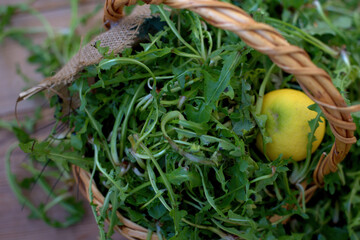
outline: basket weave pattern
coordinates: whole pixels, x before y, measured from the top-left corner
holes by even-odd
[[[314,174],[314,181],[320,188],[324,183],[323,178],[326,175],[337,170],[337,164],[341,162],[347,154],[352,144],[356,142],[354,135],[354,130],[356,130],[356,126],[351,117],[350,113],[359,109],[359,106],[353,107],[348,107],[343,98],[333,84],[331,78],[328,73],[314,64],[306,52],[302,49],[296,46],[290,45],[275,29],[268,25],[254,21],[248,14],[241,9],[231,4],[214,0],[143,0],[149,4],[159,4],[163,3],[173,8],[180,9],[188,9],[200,15],[208,23],[216,27],[234,32],[249,46],[264,54],[268,55],[272,61],[284,71],[294,75],[305,93],[315,102],[320,106],[331,127],[336,140],[330,152],[318,165]],[[104,20],[106,22],[113,21],[122,17],[123,7],[136,4],[137,0],[107,0],[105,5]]]
[[[326,156],[321,158],[313,175],[314,183],[310,185],[305,192],[306,196],[306,200],[309,200],[317,188],[324,186],[324,176],[337,170],[337,164],[343,160],[356,140],[354,133],[356,126],[349,113],[360,110],[360,106],[347,106],[343,98],[332,82],[331,78],[328,73],[316,66],[304,50],[296,46],[291,45],[273,28],[265,24],[256,22],[245,12],[241,9],[228,3],[222,2],[215,0],[142,0],[148,4],[165,4],[172,8],[181,9],[188,9],[198,14],[207,22],[216,27],[234,32],[249,46],[264,54],[268,55],[272,61],[284,71],[294,75],[305,93],[315,102],[319,105],[328,121],[332,131],[335,137],[335,141],[331,150]],[[124,16],[123,11],[124,6],[134,5],[138,1],[134,0],[106,0],[104,11],[104,22],[106,27],[109,28],[111,22],[116,21]],[[117,227],[117,230],[129,239],[146,239],[147,234],[147,230],[125,218],[118,212],[119,219],[125,225]],[[85,196],[89,196],[88,191],[90,180],[90,174],[77,167],[74,167],[74,174],[80,184],[80,188]],[[94,195],[94,203],[99,206],[103,205],[104,198],[93,183],[92,187]],[[154,234],[151,239],[159,239]]]

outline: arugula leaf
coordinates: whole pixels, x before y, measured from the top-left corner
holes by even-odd
[[[233,52],[227,57],[225,57],[224,64],[223,68],[222,69],[218,80],[214,80],[210,73],[204,72],[205,88],[204,96],[205,98],[205,104],[212,107],[219,98],[220,96],[223,92],[228,86],[231,79],[234,75],[236,69],[240,62],[241,56],[238,52]]]
[[[13,130],[13,126],[1,124],[16,133],[22,149],[41,165],[47,164],[68,170],[71,163],[93,171],[93,179],[106,200],[98,215],[96,206],[92,206],[102,239],[111,238],[114,226],[119,224],[115,210],[140,225],[166,239],[294,239],[357,238],[360,219],[360,199],[357,195],[360,190],[360,167],[356,163],[360,156],[359,148],[352,148],[345,162],[339,166],[339,172],[325,177],[325,189],[319,189],[310,202],[301,206],[297,200],[301,188],[288,182],[311,182],[311,173],[322,153],[330,150],[333,138],[328,136],[317,151],[304,163],[293,163],[279,159],[270,163],[255,149],[254,142],[260,131],[265,144],[272,140],[266,134],[266,116],[258,114],[255,104],[256,94],[279,88],[301,88],[293,81],[294,77],[274,68],[269,58],[247,47],[234,33],[214,28],[206,23],[198,16],[185,10],[169,11],[157,6],[152,6],[153,13],[157,13],[163,21],[159,22],[157,18],[146,20],[140,30],[142,42],[123,51],[120,57],[108,52],[108,47],[96,43],[105,60],[80,72],[76,80],[69,88],[70,95],[76,102],[79,97],[79,108],[67,113],[62,112],[63,102],[55,95],[50,104],[56,109],[55,118],[57,122],[68,126],[69,134],[55,138],[56,128],[48,139],[39,142],[28,135],[28,130]],[[359,101],[359,76],[360,50],[358,42],[360,35],[358,5],[357,0],[316,2],[298,1],[226,1],[245,8],[256,20],[269,23],[276,27],[288,41],[306,49],[316,64],[332,74],[336,86],[349,104]],[[31,51],[30,61],[42,64],[42,73],[50,74],[65,61],[78,46],[75,37],[52,38],[43,46],[37,46],[16,34],[9,34]],[[310,122],[309,150],[314,139],[313,134],[321,115]],[[42,214],[50,206],[41,205],[34,215]],[[24,187],[29,187],[36,177],[23,180]],[[110,230],[105,234],[104,221],[110,218]],[[356,125],[360,126],[359,114],[352,114]],[[73,21],[70,36],[75,36],[74,27],[79,21]],[[276,222],[269,222],[275,214],[280,217]],[[286,225],[280,224],[285,218],[290,222]],[[10,23],[5,11],[5,23]],[[30,165],[29,170],[39,173]],[[89,87],[89,79],[95,82]],[[30,129],[34,122],[28,121]],[[357,128],[355,135],[360,134]]]

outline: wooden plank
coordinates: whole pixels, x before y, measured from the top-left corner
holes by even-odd
[[[15,240],[30,239],[46,239],[51,237],[53,240],[68,239],[97,239],[98,233],[97,227],[87,203],[83,205],[86,206],[86,215],[83,221],[77,225],[71,227],[67,229],[56,229],[49,226],[40,220],[34,220],[28,219],[29,211],[27,208],[23,208],[18,202],[7,183],[5,169],[3,166],[0,170],[0,223],[0,239]],[[25,160],[25,154],[20,151],[16,151],[12,156],[11,161],[11,165],[13,172],[19,178],[23,178],[29,174],[22,168],[20,166]],[[2,129],[0,132],[0,159],[5,159],[5,154],[10,145],[16,140],[13,134]],[[34,187],[31,196],[44,199],[44,195],[39,187]],[[59,215],[63,214],[62,209],[56,209],[52,214]]]
[[[80,194],[76,194],[76,188],[72,194],[83,200],[86,209],[86,213],[83,221],[76,225],[65,229],[56,229],[46,225],[43,221],[39,220],[28,219],[29,211],[27,208],[23,208],[12,192],[7,182],[5,169],[3,166],[0,170],[0,239],[13,240],[21,240],[26,239],[31,240],[46,239],[51,238],[52,240],[75,239],[98,239],[98,229],[88,203]],[[11,168],[13,173],[20,179],[30,175],[20,165],[26,161],[26,155],[18,149],[11,155]],[[16,141],[13,134],[3,129],[0,129],[0,159],[5,159],[5,154],[11,144]],[[39,186],[35,186],[30,194],[31,198],[36,202],[48,198],[42,191]],[[48,110],[44,112],[45,119],[39,123],[38,127],[47,126],[49,121],[52,121],[52,110]],[[48,128],[44,128],[36,133],[37,137],[42,138],[46,136],[53,125],[50,124]],[[52,216],[63,216],[64,212],[61,208],[57,208],[52,212]],[[114,234],[113,240],[125,240],[120,234]],[[3,120],[13,120],[15,115],[3,117]],[[20,120],[32,112],[26,114],[21,113]]]
[[[69,8],[70,4],[70,0],[35,0],[31,5],[33,8],[37,10],[42,12],[47,11],[58,10],[64,8]],[[24,3],[24,0],[1,0],[1,5],[17,4]],[[89,4],[102,3],[101,1],[97,0],[78,0],[80,6],[81,6]]]
[[[88,204],[84,201],[84,206],[86,206],[86,215],[83,221],[76,225],[65,229],[55,229],[47,225],[40,220],[28,219],[29,210],[21,207],[8,185],[3,161],[0,170],[0,239],[13,240],[21,240],[26,239],[30,240],[47,239],[57,240],[70,239],[82,239],[87,240],[98,239],[98,228]],[[0,72],[1,76],[0,99],[0,118],[4,120],[15,120],[14,107],[18,93],[27,87],[23,80],[16,73],[16,63],[31,78],[36,81],[30,85],[34,85],[43,79],[39,74],[34,73],[35,67],[27,63],[26,59],[28,55],[27,51],[17,44],[9,39],[6,39],[4,43],[0,44]],[[38,0],[34,2],[34,7],[41,11],[48,20],[52,26],[58,30],[64,30],[69,25],[70,17],[69,0]],[[24,161],[25,157],[21,151],[17,151],[12,155],[11,162],[12,170],[18,177],[23,177],[28,174],[20,165]],[[3,129],[0,129],[0,159],[5,159],[5,154],[10,145],[16,140],[12,134]],[[26,114],[32,115],[35,107],[47,105],[45,99],[38,99],[34,101],[26,101],[21,103],[18,108],[20,117]],[[28,27],[33,26],[42,26],[34,16],[24,15],[17,15],[13,22],[14,26]],[[81,0],[82,4],[79,10],[79,14],[83,14],[91,11],[99,0]],[[43,198],[48,196],[41,195],[40,188],[35,187],[31,194],[33,197]],[[24,2],[23,0],[0,0],[0,5],[4,4]],[[44,40],[44,35],[34,35],[30,37],[35,41],[40,43]],[[101,28],[101,12],[90,26],[97,24]],[[62,209],[56,209],[52,214],[59,215],[63,215]],[[125,240],[118,234],[114,234],[113,240],[120,239]],[[48,117],[39,127],[50,121]],[[47,112],[44,116],[52,116],[52,112]],[[43,130],[41,134],[45,135],[47,130]]]
[[[14,112],[14,108],[17,97],[20,92],[25,89],[35,85],[43,79],[41,75],[35,72],[36,67],[27,63],[28,54],[27,50],[20,46],[15,42],[10,39],[5,39],[4,43],[0,45],[0,72],[2,80],[2,86],[0,89],[0,117]],[[69,8],[56,11],[44,12],[45,17],[56,31],[65,31],[69,25],[71,12]],[[42,26],[38,19],[36,17],[29,15],[16,17],[13,22],[13,26],[20,27]],[[86,30],[95,26],[102,28],[102,23],[101,21],[102,15],[101,10],[98,15],[86,26],[79,29],[79,33],[84,33]],[[42,103],[38,101],[26,101],[19,104],[19,111],[32,109]],[[21,77],[16,74],[16,65],[20,66],[21,70],[30,78],[34,80],[33,83],[26,85]],[[91,12],[97,4],[87,4],[79,8],[79,15]],[[34,42],[39,43],[43,41],[45,36],[41,34],[29,36]]]

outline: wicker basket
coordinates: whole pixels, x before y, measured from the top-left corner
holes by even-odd
[[[291,45],[273,28],[265,24],[256,22],[245,12],[241,9],[228,3],[220,2],[216,0],[142,0],[148,4],[165,4],[172,8],[181,9],[188,9],[198,14],[210,24],[216,27],[236,33],[246,44],[260,52],[269,56],[272,61],[284,71],[294,75],[305,93],[315,102],[319,105],[328,121],[335,138],[331,152],[321,158],[313,174],[313,183],[307,186],[306,193],[306,200],[310,200],[316,189],[324,186],[324,176],[337,170],[337,164],[343,160],[356,140],[354,133],[356,126],[351,117],[350,113],[359,110],[359,106],[348,107],[343,98],[333,84],[331,78],[324,70],[317,67],[311,60],[308,55],[303,49]],[[109,27],[109,21],[115,21],[123,17],[123,7],[136,4],[137,0],[106,0],[104,11],[104,21],[106,26]],[[134,223],[117,213],[120,221],[123,225],[114,228],[128,239],[147,239],[148,230]],[[91,177],[89,173],[82,169],[74,166],[73,171],[82,194],[90,200],[88,191]],[[93,205],[102,206],[104,202],[104,197],[96,187],[95,183],[92,184],[93,200]],[[159,239],[154,233],[150,239]]]

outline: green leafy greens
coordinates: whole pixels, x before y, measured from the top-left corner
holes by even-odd
[[[295,163],[290,159],[280,159],[270,162],[254,148],[254,140],[260,131],[264,135],[266,118],[259,113],[264,92],[279,88],[299,88],[292,76],[284,73],[272,64],[269,58],[248,47],[232,33],[217,29],[205,23],[196,15],[185,10],[169,12],[159,6],[151,8],[166,25],[154,35],[149,35],[148,40],[122,52],[121,57],[106,53],[96,44],[105,57],[100,63],[86,68],[69,88],[71,97],[79,100],[79,106],[66,115],[62,110],[63,103],[56,95],[51,99],[57,121],[67,123],[70,131],[52,147],[52,142],[36,142],[30,140],[21,144],[22,149],[40,161],[45,156],[68,170],[71,163],[92,172],[92,177],[105,197],[105,204],[100,209],[99,214],[93,209],[102,239],[110,238],[115,224],[120,224],[116,218],[115,210],[162,238],[174,240],[195,239],[360,239],[360,202],[356,194],[360,191],[360,169],[355,163],[360,153],[356,147],[352,149],[347,160],[340,167],[340,171],[325,177],[326,187],[308,203],[298,197],[303,191],[300,181],[311,178],[312,172],[322,153],[328,151],[333,141],[330,133],[318,150],[311,156],[310,149],[321,114],[314,105],[309,108],[319,113],[316,119],[309,121],[310,127],[308,153],[305,163]],[[249,1],[227,1],[240,6],[252,14],[256,20],[273,24],[291,43],[305,48],[314,59],[315,63],[333,75],[335,85],[349,102],[359,102],[360,56],[360,33],[359,14],[349,9],[346,4],[359,8],[357,1],[316,1],[312,4],[307,1]],[[103,227],[106,218],[110,219],[110,227],[107,233]],[[359,128],[360,114],[354,114],[354,120]],[[88,78],[96,79],[94,84],[88,85]],[[275,215],[280,218],[276,221],[269,221]],[[285,220],[289,220],[289,224],[280,224]]]

